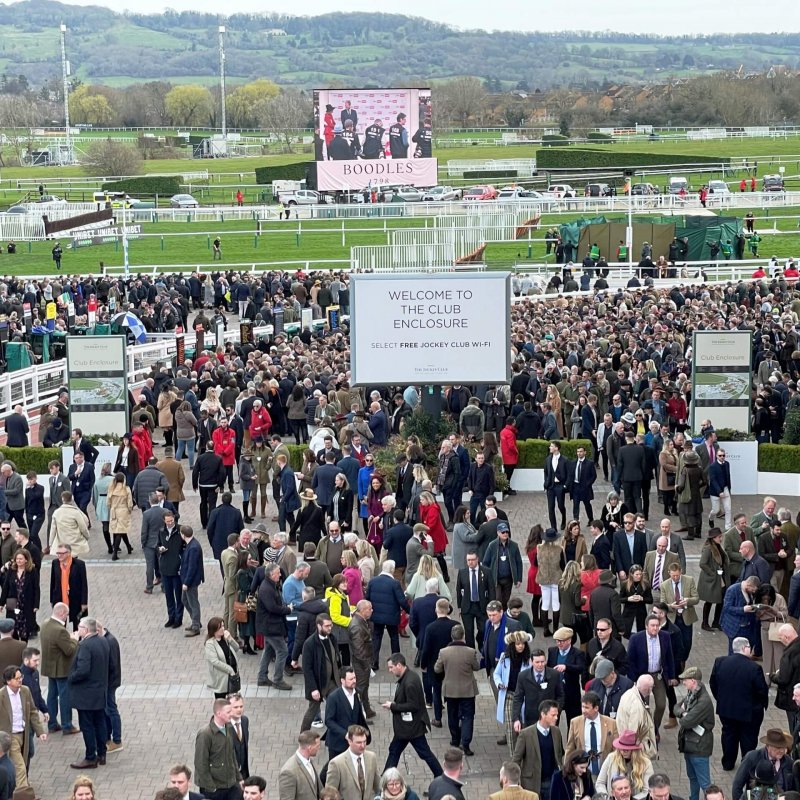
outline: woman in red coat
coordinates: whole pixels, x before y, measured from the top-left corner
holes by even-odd
[[[526,591],[531,595],[531,617],[533,626],[541,626],[540,608],[541,598],[541,587],[536,580],[538,572],[537,550],[538,545],[542,543],[543,529],[541,525],[535,524],[531,529],[525,547],[529,560],[529,566]]]
[[[428,534],[433,542],[434,548],[434,554],[439,564],[445,583],[450,581],[445,554],[448,542],[447,532],[443,523],[440,507],[431,492],[421,492],[419,503],[420,521],[428,527]]]
[[[257,437],[261,437],[266,442],[272,426],[272,421],[268,411],[263,405],[261,400],[256,400],[251,411],[249,430],[251,440],[255,441]]]
[[[518,462],[519,454],[517,443],[517,430],[514,418],[509,416],[506,420],[504,428],[500,431],[500,448],[504,471],[509,484],[508,492],[509,496],[517,493],[511,489],[511,478]]]

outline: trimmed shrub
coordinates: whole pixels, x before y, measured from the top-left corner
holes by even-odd
[[[517,468],[529,468],[542,469],[549,453],[549,441],[538,439],[518,441],[519,457]],[[577,458],[576,452],[578,447],[583,446],[587,451],[587,455],[592,453],[590,440],[574,439],[575,440],[559,440],[561,447],[561,454],[565,457],[573,460]]]
[[[569,141],[569,137],[561,134],[550,134],[542,136],[542,145],[546,147],[560,147],[568,145]],[[537,159],[537,166],[538,164],[538,157]]]
[[[592,131],[587,134],[587,139],[594,142],[609,142],[613,141],[613,137],[611,135],[607,134],[597,131]]]
[[[790,445],[800,445],[800,409],[794,407],[789,410],[786,416],[785,424],[781,444]]]
[[[12,462],[16,466],[17,472],[24,476],[31,469],[40,475],[48,474],[48,465],[50,461],[55,460],[61,463],[61,448],[25,447],[18,448],[12,447],[0,447],[0,453],[2,453],[2,459]]]
[[[134,196],[139,195],[152,195],[171,196],[181,192],[181,176],[144,176],[126,178],[121,180],[102,184],[102,189],[109,191],[124,191]]]
[[[794,474],[800,474],[800,445],[768,444],[761,444],[758,449],[758,470],[762,472],[770,472]]]
[[[596,168],[636,168],[650,166],[664,166],[688,164],[702,164],[717,165],[730,163],[730,157],[714,157],[665,153],[645,153],[623,152],[613,149],[592,150],[572,147],[556,150],[544,149],[536,150],[537,169],[549,169],[566,168],[573,169]]]
[[[294,162],[278,166],[271,166],[259,167],[255,169],[256,184],[261,185],[269,185],[275,180],[303,180],[307,178],[307,173],[309,168],[314,162],[303,161],[301,162]]]

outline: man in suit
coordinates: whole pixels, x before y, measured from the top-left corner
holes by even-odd
[[[746,541],[750,542],[755,547],[755,537],[752,529],[749,525],[747,517],[744,513],[737,513],[733,519],[733,526],[727,530],[724,535],[722,545],[729,558],[731,581],[739,581],[744,560],[740,550],[741,545]]]
[[[71,705],[78,710],[80,729],[85,743],[85,755],[83,760],[69,765],[75,769],[92,769],[105,764],[106,758],[108,735],[105,712],[109,678],[109,660],[110,656],[109,643],[98,635],[97,621],[92,618],[86,617],[79,622],[78,631],[80,642],[70,672],[69,681]]]
[[[645,451],[643,446],[636,443],[635,436],[631,430],[625,433],[625,443],[618,452],[616,463],[619,477],[622,483],[626,507],[639,513],[643,509],[642,484],[646,477],[647,460]]]
[[[202,547],[194,536],[193,528],[184,524],[180,529],[180,534],[184,544],[184,548],[181,556],[179,576],[181,587],[181,601],[190,618],[190,624],[185,628],[186,632],[185,636],[189,638],[199,635],[201,626],[201,612],[198,595],[200,584],[204,582],[203,552]]]
[[[731,526],[731,483],[730,466],[726,459],[726,452],[717,446],[715,459],[708,467],[709,492],[711,499],[711,508],[709,518],[709,527],[714,527],[713,520],[724,516],[726,529]]]
[[[594,630],[595,635],[586,644],[587,671],[584,673],[583,684],[589,679],[588,668],[595,660],[599,656],[612,662],[616,671],[622,674],[627,674],[628,664],[627,652],[620,640],[615,637],[613,624],[609,619],[600,617],[595,621]]]
[[[465,755],[474,755],[470,748],[473,735],[475,712],[475,699],[478,694],[478,686],[474,673],[481,668],[480,659],[476,650],[466,644],[464,627],[456,624],[451,630],[452,643],[441,649],[433,670],[442,676],[442,695],[446,702],[451,746],[460,746]]]
[[[48,480],[49,492],[49,497],[47,513],[47,521],[46,542],[42,552],[49,555],[50,549],[50,533],[53,513],[61,506],[62,502],[61,496],[64,491],[71,491],[71,483],[67,476],[60,471],[60,463],[56,460],[52,460],[48,466],[50,476]]]
[[[521,731],[514,748],[513,761],[521,767],[521,781],[523,788],[536,793],[541,800],[549,800],[551,776],[562,766],[564,754],[561,733],[558,727],[559,708],[558,703],[552,700],[542,700],[534,714],[535,723],[527,726]]]
[[[50,601],[53,606],[60,602],[65,603],[69,609],[69,618],[73,626],[73,630],[77,630],[79,620],[88,609],[88,583],[85,562],[76,557],[72,556],[71,545],[59,543],[56,548],[56,560],[51,561]],[[66,591],[61,577],[64,572],[68,574]]]
[[[305,730],[298,737],[298,749],[282,766],[279,773],[279,800],[318,800],[323,787],[316,768],[311,759],[318,754],[321,744],[320,736],[315,730]]]
[[[709,467],[716,462],[716,453],[719,448],[716,432],[712,429],[706,429],[704,433],[704,442],[698,445],[694,448],[694,452],[698,455],[703,472],[707,482],[709,478]]]
[[[548,649],[547,665],[560,675],[564,688],[564,702],[563,709],[566,713],[566,718],[568,722],[581,714],[581,678],[586,669],[586,656],[584,652],[572,645],[574,631],[567,627],[561,627],[552,635],[557,645]]]
[[[35,706],[30,690],[23,683],[23,675],[18,665],[11,664],[3,669],[2,674],[5,689],[0,689],[0,729],[11,735],[11,745],[7,755],[15,767],[17,789],[29,787],[27,768],[30,758],[31,728],[41,741],[47,740],[47,732],[41,721],[39,713]]]
[[[565,759],[569,760],[571,753],[584,751],[590,753],[589,769],[595,780],[605,759],[614,749],[613,742],[617,735],[617,724],[611,717],[600,713],[600,698],[595,692],[586,691],[581,698],[581,715],[577,716],[569,722],[567,740],[565,746]]]
[[[338,790],[342,800],[370,800],[380,793],[380,775],[375,753],[367,750],[369,733],[365,726],[353,724],[348,727],[346,734],[347,749],[328,763],[327,770],[326,787],[332,787]]]
[[[467,566],[458,572],[456,586],[456,603],[461,612],[462,622],[465,629],[466,643],[473,648],[476,643],[476,630],[477,632],[477,645],[480,650],[483,646],[483,634],[487,619],[487,606],[495,597],[495,587],[489,570],[480,564],[478,554],[474,551],[467,554],[466,558]]]
[[[663,518],[660,523],[659,536],[667,537],[668,543],[667,550],[677,555],[683,571],[686,572],[686,556],[682,538],[676,533],[672,532],[671,525],[671,520],[668,518]],[[648,543],[648,552],[655,551],[657,546],[658,536],[653,536],[652,541]]]
[[[614,533],[613,546],[613,559],[619,580],[626,580],[630,567],[634,564],[643,565],[647,552],[646,533],[634,530],[635,518],[634,513],[626,513],[623,519],[623,530],[618,530]]]
[[[373,610],[371,602],[367,600],[360,600],[352,614],[349,628],[351,664],[354,671],[356,682],[355,686],[367,720],[375,717],[376,713],[371,706],[369,696],[370,673],[374,657],[372,634],[372,627],[370,621]]]
[[[351,107],[351,101],[347,99],[344,103],[344,108],[341,112],[340,117],[342,126],[344,127],[346,121],[352,121],[354,131],[356,129],[358,122],[358,114],[356,110]]]
[[[544,700],[553,701],[560,711],[564,704],[564,686],[559,673],[553,669],[546,667],[547,657],[543,650],[539,649],[531,653],[531,668],[521,672],[518,678],[512,706],[513,729],[518,733],[524,728],[535,724],[540,717],[539,710]],[[557,713],[555,725],[559,721]]]
[[[670,610],[668,614],[669,619],[677,626],[681,633],[684,647],[683,663],[688,662],[692,646],[693,623],[697,622],[697,615],[695,607],[699,601],[695,579],[690,576],[683,576],[679,563],[672,563],[669,569],[670,575],[669,580],[661,585],[661,601],[667,604]]]
[[[304,679],[305,697],[309,703],[301,724],[301,730],[307,730],[320,711],[322,702],[339,686],[342,666],[340,653],[335,637],[332,633],[333,625],[329,614],[319,614],[316,619],[316,632],[305,641],[302,648],[302,668]]]
[[[570,481],[570,472],[567,458],[561,455],[561,446],[559,441],[551,441],[549,445],[549,454],[545,461],[544,470],[544,488],[547,495],[548,511],[551,528],[557,528],[555,509],[557,503],[561,515],[561,530],[566,529],[566,510],[564,496]]]
[[[391,712],[392,718],[393,734],[383,772],[390,767],[396,767],[405,748],[410,744],[418,755],[428,766],[435,778],[442,774],[442,768],[430,748],[426,735],[430,728],[429,716],[427,711],[422,684],[418,675],[407,667],[406,658],[400,653],[393,653],[388,660],[388,669],[397,680],[394,700],[383,703],[382,707]]]
[[[654,680],[653,692],[655,703],[654,723],[657,732],[666,707],[666,684],[677,685],[677,672],[669,633],[660,629],[660,622],[657,616],[649,614],[645,622],[645,630],[633,634],[629,639],[628,650],[629,665],[628,670],[628,678],[635,682],[643,675],[649,674]]]
[[[24,508],[25,508],[24,485],[22,477],[16,470],[11,462],[4,462],[0,468],[0,487],[4,489],[6,505],[5,511],[7,516],[16,523],[18,527],[25,527]]]
[[[76,452],[74,458],[74,463],[69,467],[68,475],[71,485],[71,490],[76,504],[84,514],[88,517],[87,508],[92,496],[92,491],[95,481],[94,467],[91,463],[85,460],[83,452]]]
[[[165,498],[174,506],[176,513],[179,511],[179,505],[185,498],[183,491],[183,487],[185,482],[185,474],[181,462],[174,458],[174,450],[170,447],[164,447],[164,458],[156,464],[157,469],[163,473],[167,479],[169,487]]]
[[[728,772],[734,769],[739,751],[742,757],[756,748],[758,735],[769,700],[768,688],[761,667],[751,659],[751,644],[745,637],[736,637],[732,644],[733,654],[716,658],[709,681],[709,687],[716,700],[716,712],[721,721],[722,768]]]
[[[419,651],[419,665],[423,672],[423,685],[427,703],[432,705],[434,714],[432,725],[438,728],[442,728],[443,699],[442,694],[442,678],[433,670],[442,649],[450,645],[452,638],[452,629],[459,624],[450,618],[451,610],[450,602],[445,598],[439,598],[436,602],[436,619],[428,625],[424,632],[424,636],[418,639]]]
[[[340,471],[335,462],[335,451],[330,451],[324,454],[324,463],[316,468],[312,481],[312,489],[316,492],[318,505],[324,509],[327,509],[331,502],[335,491],[335,480]],[[343,520],[344,523],[349,520]]]
[[[328,758],[330,762],[348,749],[349,738],[348,733],[351,726],[356,725],[362,727],[368,731],[368,727],[365,714],[361,700],[356,689],[356,675],[354,669],[350,666],[342,668],[341,674],[341,685],[327,696],[325,703],[325,714],[324,718],[326,729],[324,737],[328,751]]]
[[[760,583],[769,583],[771,578],[772,571],[768,562],[762,556],[757,553],[755,544],[749,541],[743,541],[739,548],[739,552],[742,558],[741,571],[740,569],[739,581],[744,582],[748,577],[757,577]]]
[[[100,452],[83,436],[81,429],[76,428],[72,430],[72,437],[73,452],[82,454],[86,462],[94,465]]]
[[[576,451],[577,458],[575,462],[570,465],[571,480],[569,489],[573,506],[573,519],[580,520],[580,506],[582,502],[587,515],[587,520],[590,524],[594,517],[591,502],[594,498],[593,485],[597,478],[596,468],[594,462],[586,457],[586,451],[584,447],[578,447]]]
[[[589,530],[590,536],[590,545],[589,552],[595,559],[597,564],[597,568],[601,570],[609,570],[611,567],[611,542],[605,532],[603,523],[599,520],[594,520],[590,522]]]
[[[236,577],[238,569],[238,560],[240,552],[239,545],[239,535],[231,532],[228,536],[228,545],[220,555],[220,566],[223,578],[223,590],[224,608],[223,617],[226,628],[231,631],[231,635],[235,638],[237,634],[237,624],[235,619],[234,604],[238,595],[238,587]]]
[[[656,542],[656,550],[647,552],[644,562],[644,577],[648,584],[654,592],[660,591],[661,586],[669,579],[669,566],[674,563],[680,563],[678,553],[668,551],[669,541],[665,536],[659,536]]]
[[[462,789],[464,784],[460,777],[464,767],[464,755],[460,748],[450,747],[444,752],[442,761],[443,769],[442,774],[432,780],[428,787],[427,794],[429,800],[442,800],[449,795],[455,800],[465,800]]]
[[[169,776],[169,785],[179,791],[184,800],[203,800],[202,794],[190,790],[192,771],[188,765],[182,764],[177,764],[170,769]]]
[[[521,775],[521,771],[520,766],[512,761],[507,761],[502,764],[500,771],[500,780],[501,790],[489,795],[489,800],[538,800],[536,793],[524,789],[520,787]]]
[[[63,731],[64,735],[78,732],[72,721],[72,707],[70,703],[68,678],[78,645],[78,641],[70,635],[66,628],[69,615],[69,607],[60,601],[54,605],[51,617],[42,624],[40,632],[41,642],[41,674],[48,679],[47,701],[48,713],[48,727],[51,732]]]
[[[22,664],[22,654],[26,646],[25,642],[13,638],[14,626],[14,620],[5,617],[0,620],[0,672],[8,666],[13,665],[18,666]]]
[[[249,719],[244,713],[244,699],[239,692],[228,696],[230,703],[230,723],[234,733],[233,740],[234,750],[238,767],[243,778],[250,777],[249,762]]]

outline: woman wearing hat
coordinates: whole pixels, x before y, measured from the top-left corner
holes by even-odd
[[[293,523],[290,530],[290,537],[295,538],[299,530],[298,545],[298,551],[302,553],[306,542],[311,542],[317,545],[326,534],[324,511],[316,502],[317,496],[312,489],[307,488],[300,495],[301,509]]]
[[[566,562],[563,548],[557,543],[560,533],[553,528],[548,528],[544,534],[544,542],[537,547],[538,570],[536,580],[542,591],[542,599],[541,606],[545,637],[551,636],[548,612],[552,612],[554,630],[559,627],[560,606],[559,589],[559,584]]]
[[[730,582],[730,564],[728,555],[721,545],[723,533],[719,528],[711,528],[708,532],[705,542],[701,551],[699,567],[700,573],[697,585],[699,599],[703,601],[702,620],[702,629],[710,632],[715,628],[720,629],[720,620],[725,592]],[[709,624],[710,610],[716,604],[712,625]]]
[[[678,506],[682,518],[686,523],[688,532],[686,540],[700,538],[703,514],[703,505],[702,498],[707,481],[700,464],[699,455],[691,449],[683,454],[683,466],[680,472],[676,486]]]
[[[590,754],[585,751],[575,751],[565,757],[563,767],[553,774],[550,787],[550,800],[588,800],[593,797],[595,792],[593,779],[589,769]]]
[[[601,766],[595,785],[595,790],[598,795],[611,795],[611,782],[614,777],[621,775],[626,775],[630,779],[632,797],[644,796],[648,794],[648,782],[653,773],[652,760],[642,752],[642,745],[638,740],[636,732],[624,729],[613,743],[614,751],[607,756]]]
[[[505,737],[497,742],[508,744],[512,758],[517,736],[513,729],[512,706],[518,678],[520,673],[530,668],[530,644],[533,640],[533,636],[521,630],[508,633],[504,639],[506,648],[496,665],[493,675],[494,682],[498,689],[498,695],[496,713],[497,722],[505,728]]]

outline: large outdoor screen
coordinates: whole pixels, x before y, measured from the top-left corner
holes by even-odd
[[[419,187],[429,187],[437,184],[437,161],[432,156],[433,145],[431,91],[423,88],[402,88],[398,89],[322,89],[314,91],[315,157],[317,164],[317,188],[323,191],[357,191],[378,189],[382,186],[412,185]]]

